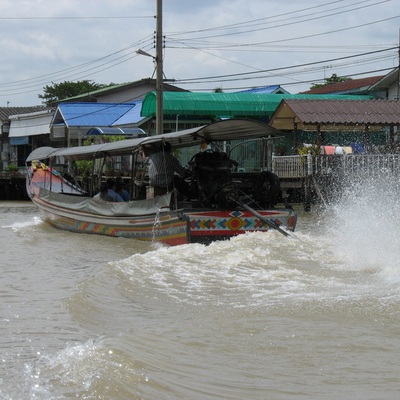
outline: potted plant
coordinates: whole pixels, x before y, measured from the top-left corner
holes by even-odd
[[[10,173],[10,175],[17,175],[19,174],[19,170],[18,165],[17,165],[13,163],[9,164],[5,169],[6,171]]]

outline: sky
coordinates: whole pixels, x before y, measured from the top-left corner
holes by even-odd
[[[164,0],[162,6],[162,28],[164,40],[163,69],[165,79],[176,86],[193,91],[212,91],[217,88],[229,93],[269,85],[280,85],[291,94],[307,90],[315,83],[322,83],[334,74],[355,79],[386,74],[399,65],[399,39],[400,15],[399,0],[309,0],[305,2],[295,0]],[[0,0],[0,107],[34,106],[42,104],[43,88],[59,82],[89,80],[98,84],[125,83],[156,76],[153,58],[137,54],[140,48],[155,57],[157,0]]]

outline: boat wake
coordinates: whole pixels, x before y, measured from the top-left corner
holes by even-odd
[[[2,226],[3,229],[11,229],[16,232],[22,231],[28,228],[37,226],[43,224],[43,220],[39,217],[33,217],[32,219],[25,221],[21,221],[15,222],[11,224]]]
[[[216,398],[213,377],[218,375],[227,388],[236,388],[237,382],[254,368],[256,377],[269,360],[270,348],[255,366],[252,354],[254,340],[260,349],[276,328],[275,341],[280,343],[285,352],[289,340],[304,345],[301,336],[307,338],[310,321],[317,327],[310,336],[317,335],[323,344],[339,328],[338,338],[332,338],[332,357],[336,357],[343,329],[354,329],[347,337],[356,338],[373,320],[379,331],[398,317],[400,300],[399,277],[396,248],[399,244],[398,228],[392,218],[398,203],[395,193],[387,193],[384,199],[370,188],[360,187],[346,193],[330,210],[325,211],[315,230],[312,223],[296,232],[299,240],[284,237],[277,231],[249,233],[224,241],[214,242],[208,246],[193,244],[171,247],[155,243],[128,257],[107,263],[107,268],[81,283],[66,304],[72,318],[96,339],[68,343],[63,349],[40,356],[36,363],[27,364],[26,380],[31,397],[46,398],[51,394],[91,398],[101,393],[108,398],[159,398],[162,391],[176,390],[179,398],[204,398],[204,394]],[[241,370],[227,368],[235,347],[242,361]],[[249,378],[251,386],[265,389],[257,379]],[[370,344],[367,339],[365,354],[370,354]],[[289,332],[296,332],[291,336],[285,336],[285,323]],[[357,338],[354,345],[359,351],[360,345]],[[241,388],[250,384],[245,379]]]
[[[400,190],[398,178],[391,176],[385,178],[369,179],[356,182],[346,189],[340,200],[333,207],[331,217],[327,220],[328,232],[331,236],[331,248],[333,252],[341,257],[344,262],[343,266],[349,269],[369,271],[373,273],[377,273],[386,280],[394,282],[400,282],[400,266],[398,255],[400,244],[400,226],[398,222],[398,211],[400,204]]]
[[[344,252],[338,252],[336,245],[332,245],[330,235],[316,237],[311,234],[296,233],[301,240],[287,240],[276,232],[270,232],[267,239],[263,233],[251,233],[233,238],[229,241],[213,243],[211,246],[189,245],[172,248],[167,247],[141,254],[136,254],[126,259],[114,263],[114,267],[119,269],[134,287],[147,287],[165,297],[163,301],[171,300],[176,302],[202,306],[245,308],[263,307],[278,308],[289,304],[297,306],[306,303],[335,303],[338,298],[362,298],[372,292],[379,292],[383,281],[372,276],[367,268],[359,270],[348,262],[350,256]]]
[[[131,398],[136,384],[146,378],[134,364],[133,360],[126,355],[123,350],[115,349],[111,340],[101,339],[95,340],[91,339],[83,343],[70,344],[60,351],[53,354],[41,355],[35,364],[27,364],[25,370],[27,386],[26,390],[32,398],[60,398],[69,397],[73,391],[74,397],[91,398],[97,393],[101,393],[109,398]],[[128,380],[129,384],[120,387],[119,383]],[[114,387],[118,387],[118,392],[114,391]]]
[[[200,304],[229,305],[235,307],[279,306],[283,301],[296,303],[313,302],[335,302],[339,299],[364,299],[369,296],[380,298],[394,297],[399,299],[400,265],[397,252],[400,247],[400,231],[397,214],[400,201],[398,181],[393,176],[386,179],[372,179],[355,183],[346,189],[338,201],[323,213],[316,230],[311,224],[304,232],[300,229],[295,233],[299,240],[284,238],[277,232],[251,233],[237,236],[228,241],[213,243],[209,246],[195,245],[180,246],[176,248],[163,248],[143,254],[136,254],[115,264],[133,284],[146,286],[180,302]]]

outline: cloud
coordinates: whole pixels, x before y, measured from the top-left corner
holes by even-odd
[[[164,59],[166,76],[181,80],[203,77],[250,73],[263,70],[258,79],[248,79],[250,76],[209,80],[203,83],[181,83],[185,89],[213,90],[217,86],[234,89],[264,85],[279,84],[292,93],[308,89],[312,81],[323,80],[325,74],[349,75],[358,73],[383,74],[373,72],[383,68],[393,68],[397,50],[354,60],[333,62],[329,60],[397,46],[399,21],[393,1],[373,0],[358,2],[351,0],[321,2],[314,0],[304,3],[292,0],[251,0],[206,0],[194,2],[185,0],[163,1],[163,28],[165,39]],[[0,5],[0,50],[2,57],[0,80],[0,106],[8,101],[14,106],[40,104],[38,97],[44,86],[54,81],[89,79],[98,83],[118,83],[132,81],[151,76],[155,70],[152,60],[134,53],[140,48],[155,55],[154,41],[156,0],[121,0],[114,2],[103,0],[71,0],[65,1],[43,0],[1,0]],[[306,63],[322,63],[306,67],[278,70],[284,67],[292,67]]]

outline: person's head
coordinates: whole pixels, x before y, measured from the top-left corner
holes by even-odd
[[[157,151],[153,148],[154,147],[147,145],[149,146],[140,146],[139,151],[139,156],[142,160],[143,161],[149,156],[155,152]]]
[[[102,182],[100,186],[100,192],[102,193],[106,193],[108,189],[108,185],[107,182]]]
[[[123,182],[117,182],[116,185],[116,189],[115,189],[118,193],[123,191],[125,188],[125,186]]]
[[[110,178],[107,181],[107,185],[109,189],[115,189],[116,184],[114,180]]]
[[[144,145],[143,147],[142,145],[139,149],[139,150],[138,154],[141,160],[145,160],[146,157],[146,153]]]
[[[200,142],[200,148],[201,150],[205,150],[209,148],[209,143],[210,143],[207,139],[203,138]]]
[[[171,153],[171,144],[168,142],[162,142],[161,149],[161,151],[165,151],[167,153]]]

